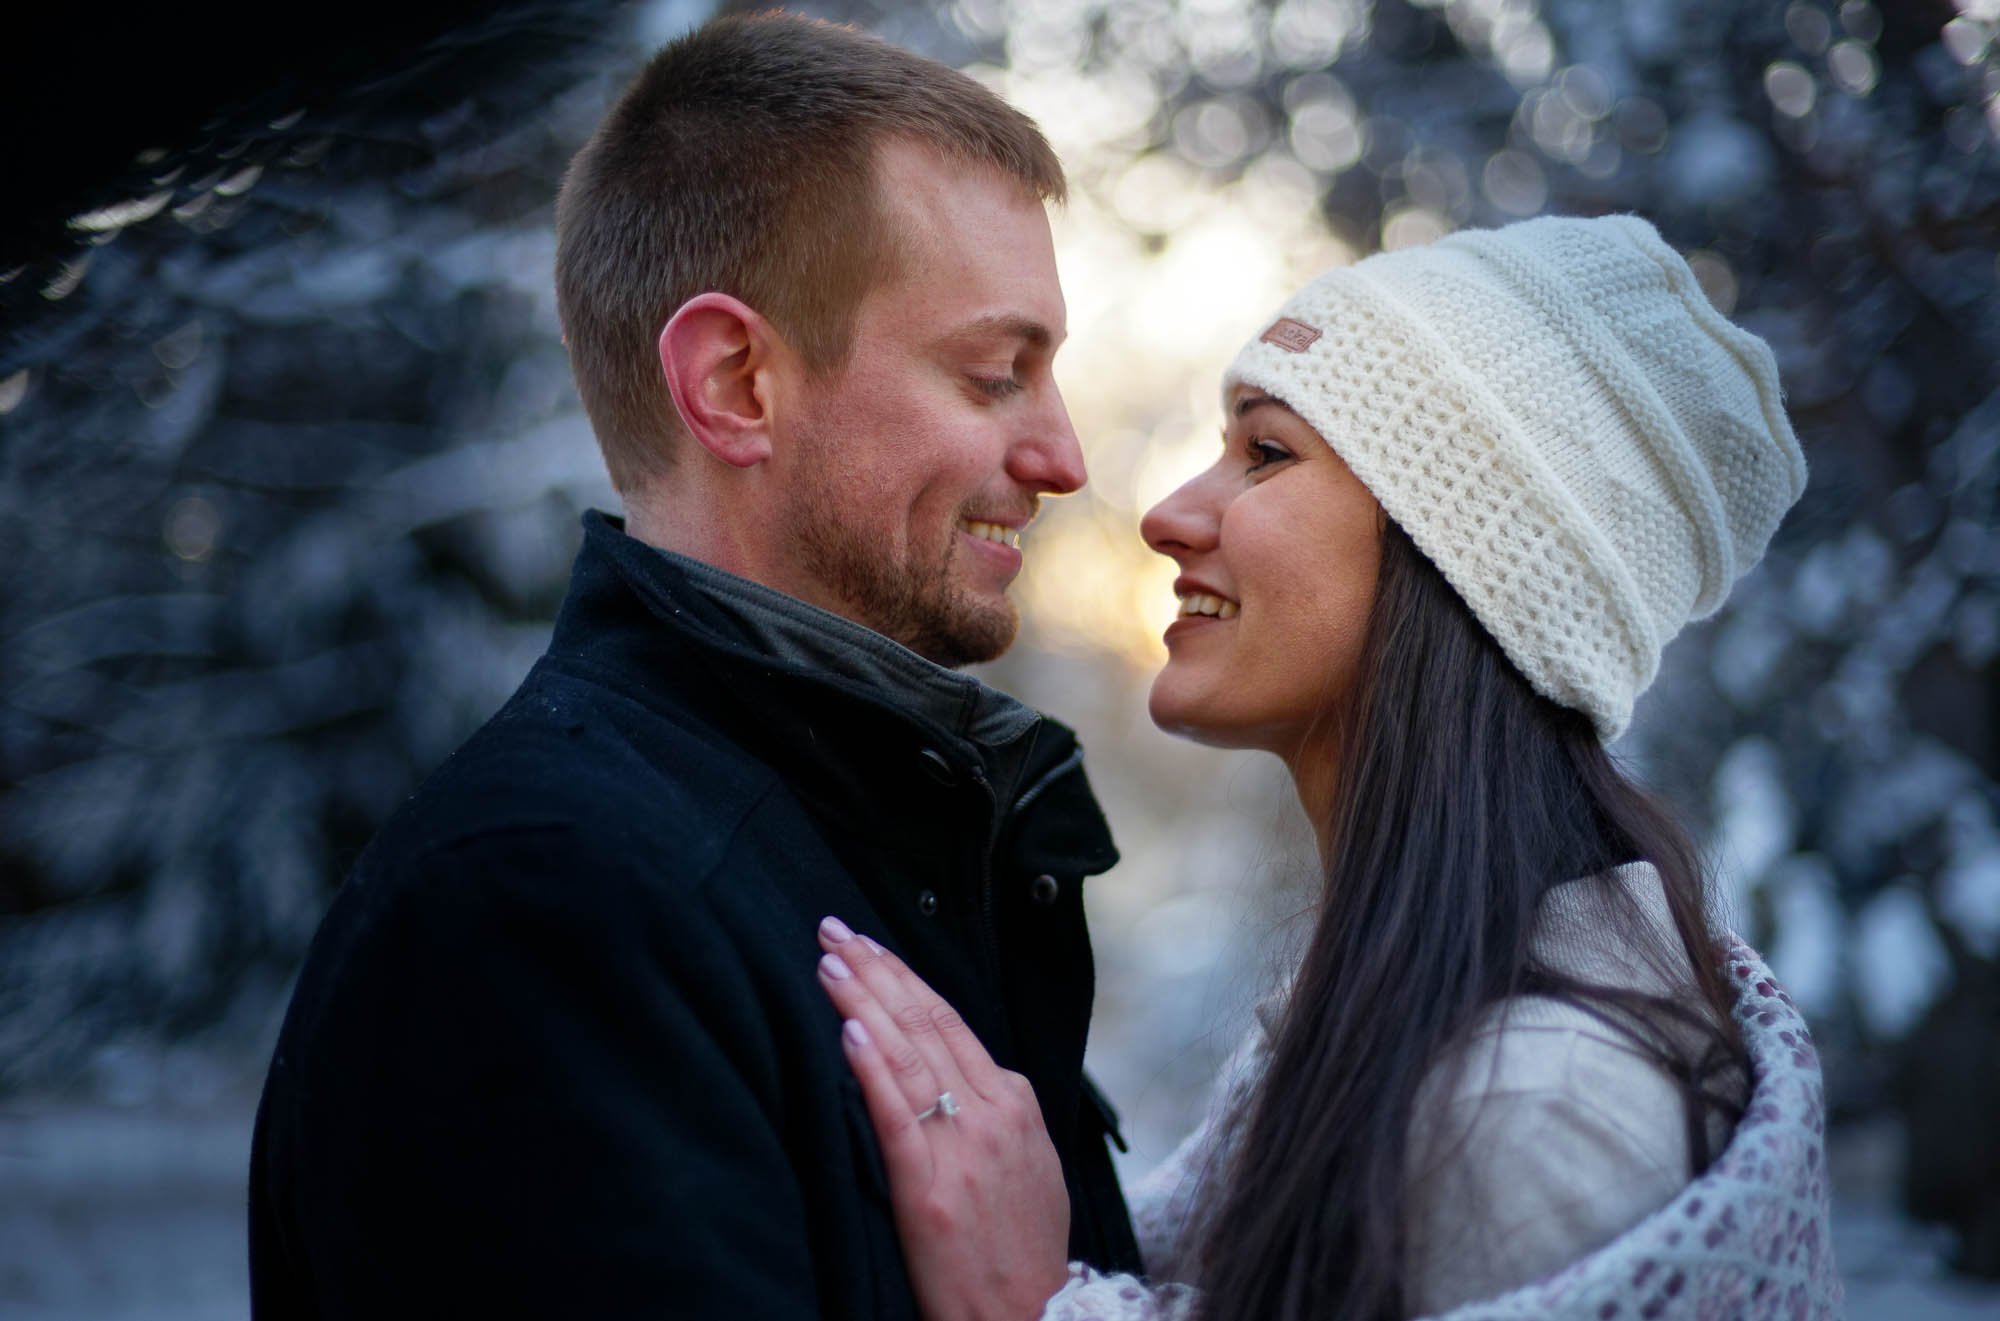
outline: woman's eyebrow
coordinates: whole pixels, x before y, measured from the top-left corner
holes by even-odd
[[[1254,409],[1265,406],[1273,406],[1297,417],[1295,410],[1278,398],[1265,394],[1247,394],[1235,402],[1232,413],[1235,418],[1241,419]]]

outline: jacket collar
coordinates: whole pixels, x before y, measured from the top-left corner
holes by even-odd
[[[715,695],[699,714],[785,773],[795,791],[848,822],[878,820],[885,830],[908,831],[908,815],[883,809],[883,803],[902,801],[896,785],[871,771],[885,764],[915,770],[919,753],[937,753],[949,760],[948,772],[985,781],[1001,814],[1036,818],[1047,824],[1015,842],[1018,849],[1055,844],[1046,825],[1059,824],[1057,851],[1079,872],[1095,874],[1117,861],[1107,826],[1084,777],[1074,736],[1066,727],[972,677],[936,665],[874,630],[700,561],[656,548],[627,535],[617,518],[592,509],[583,516],[585,538],[551,644],[552,658],[581,658],[619,674],[629,695],[653,705],[687,706],[686,693]],[[892,755],[899,740],[911,755],[897,762]],[[625,602],[635,597],[645,611],[639,619]]]
[[[893,708],[991,749],[1015,743],[1041,719],[1040,715],[1012,697],[963,674],[941,667],[880,633],[768,587],[675,552],[648,547],[670,564],[733,626],[737,642],[791,669],[840,677]]]

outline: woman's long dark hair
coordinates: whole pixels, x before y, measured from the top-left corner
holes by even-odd
[[[1686,833],[1614,765],[1587,718],[1537,695],[1406,534],[1390,523],[1353,701],[1333,732],[1339,755],[1329,826],[1323,902],[1261,1083],[1241,1116],[1216,1213],[1205,1217],[1198,1257],[1207,1321],[1320,1321],[1407,1316],[1409,1128],[1420,1084],[1489,1006],[1516,993],[1555,995],[1603,1017],[1682,1086],[1695,1169],[1707,1166],[1706,1120],[1714,1109],[1736,1117],[1714,1081],[1747,1064],[1704,911],[1701,863]],[[1585,984],[1538,965],[1530,941],[1540,902],[1551,886],[1643,858],[1659,870],[1681,948],[1654,951],[1649,961],[1689,992],[1676,997]],[[1648,935],[1636,907],[1625,907],[1631,938],[1644,951]]]

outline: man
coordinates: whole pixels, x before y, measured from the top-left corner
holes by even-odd
[[[1080,1071],[1093,980],[1078,884],[1116,859],[1069,731],[949,668],[1000,654],[1018,626],[1005,591],[1022,562],[1014,540],[1041,498],[1083,485],[1082,456],[1050,372],[1065,316],[1043,204],[1063,193],[1060,168],[1033,124],[966,77],[865,36],[784,16],[717,21],[661,51],[575,159],[558,204],[558,298],[578,384],[630,521],[593,514],[550,648],[509,704],[426,784],[365,853],[329,913],[299,981],[260,1106],[251,1175],[251,1271],[258,1316],[914,1317],[871,1127],[839,1047],[839,1023],[815,980],[817,922],[829,913],[897,950],[963,1013],[998,1060],[1033,1081],[1071,1190],[1071,1254],[1113,1268],[1138,1264],[1105,1144],[1113,1120]]]

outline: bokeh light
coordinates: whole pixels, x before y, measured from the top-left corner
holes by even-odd
[[[1834,44],[1827,53],[1827,61],[1830,74],[1838,86],[1851,95],[1865,96],[1873,91],[1879,76],[1879,69],[1875,52],[1866,42],[1859,40],[1844,40]]]
[[[1781,114],[1795,118],[1802,118],[1813,110],[1817,95],[1817,84],[1810,72],[1798,63],[1789,60],[1774,62],[1765,69],[1764,88],[1772,104]]]
[[[211,501],[201,496],[189,496],[176,501],[169,511],[164,523],[163,538],[169,550],[183,561],[198,562],[208,559],[216,549],[221,530],[220,513]]]

